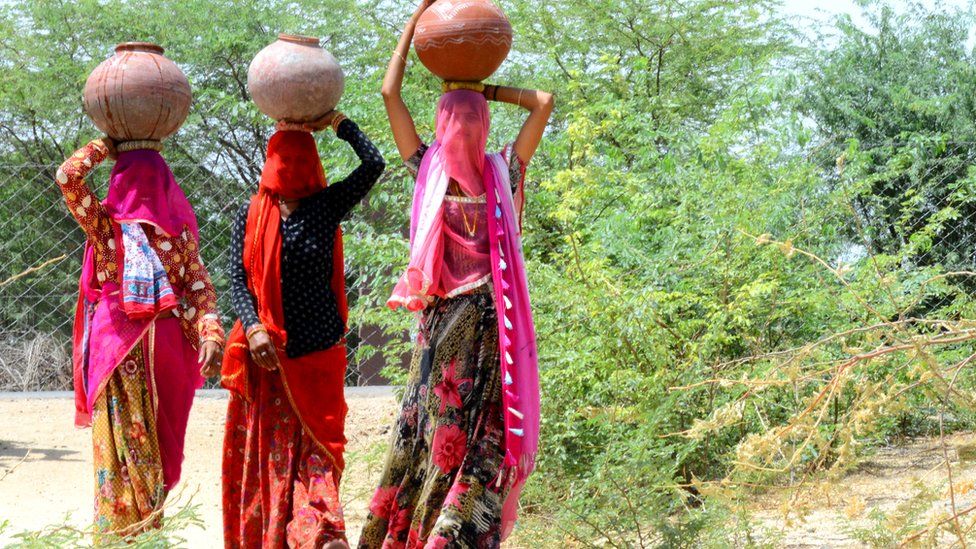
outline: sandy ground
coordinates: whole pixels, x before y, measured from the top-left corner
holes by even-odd
[[[17,531],[34,530],[60,522],[70,514],[69,523],[82,529],[91,518],[93,482],[90,431],[73,428],[73,400],[65,395],[27,398],[0,393],[0,522],[7,520],[11,525],[7,532],[0,534],[0,546],[4,546]],[[219,391],[204,391],[198,394],[190,419],[181,486],[173,492],[183,500],[192,496],[192,502],[199,505],[206,529],[192,528],[182,533],[192,548],[223,547],[220,508],[220,464],[226,396]],[[347,527],[351,543],[357,540],[387,440],[386,434],[394,418],[396,404],[391,388],[356,388],[346,393],[350,410],[347,421],[347,467],[341,489]]]
[[[72,428],[73,401],[65,394],[14,395],[0,393],[0,523],[7,519],[11,526],[0,538],[2,547],[16,531],[33,530],[65,521],[82,529],[91,518],[92,475],[90,431]],[[948,512],[949,501],[941,448],[936,439],[924,439],[894,447],[881,449],[838,482],[810,482],[799,502],[807,513],[784,521],[781,509],[794,492],[788,489],[773,489],[754,496],[752,508],[757,523],[768,529],[765,539],[785,548],[862,547],[851,535],[851,529],[871,526],[869,515],[874,508],[896,516],[896,509],[927,485],[936,495],[928,513]],[[190,528],[182,533],[191,548],[221,547],[220,482],[220,458],[226,397],[216,390],[199,393],[190,419],[182,486],[175,495],[199,505],[205,528]],[[355,545],[381,463],[397,405],[391,388],[366,388],[349,390],[347,468],[341,490],[350,540]],[[947,439],[953,469],[957,509],[963,509],[976,503],[976,433],[958,434]]]

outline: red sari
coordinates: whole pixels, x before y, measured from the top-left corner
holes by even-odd
[[[345,539],[344,524],[337,491],[343,468],[344,422],[347,409],[343,392],[346,363],[345,345],[341,342],[329,349],[290,359],[284,352],[287,341],[281,292],[281,266],[280,199],[297,199],[311,196],[327,185],[313,137],[308,132],[280,131],[271,138],[258,193],[252,197],[248,213],[243,257],[250,293],[255,297],[258,315],[278,352],[279,371],[267,371],[254,364],[240,320],[232,330],[222,370],[222,385],[231,391],[225,435],[223,466],[223,501],[226,547],[316,547],[330,540]],[[335,241],[332,287],[343,323],[347,318],[341,234]]]

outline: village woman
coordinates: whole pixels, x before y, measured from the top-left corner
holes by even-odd
[[[223,383],[231,392],[226,424],[223,465],[223,510],[226,547],[346,547],[345,527],[338,492],[343,466],[345,403],[343,390],[346,367],[345,335],[347,314],[340,221],[366,196],[386,166],[379,152],[353,121],[334,111],[321,119],[306,125],[283,122],[269,141],[266,159],[257,193],[240,209],[232,229],[231,276],[233,303],[239,319],[231,334],[222,372]],[[344,179],[327,186],[324,172],[311,131],[328,127],[350,144],[362,163]]]
[[[465,83],[447,83],[437,108],[435,141],[429,145],[422,142],[400,93],[407,56],[417,19],[432,2],[425,1],[409,21],[390,62],[382,90],[397,148],[416,180],[412,211],[410,261],[387,304],[392,308],[404,307],[419,314],[420,327],[404,396],[380,484],[371,501],[359,547],[497,547],[513,527],[519,490],[534,466],[538,434],[539,400],[535,338],[520,240],[525,168],[538,147],[553,106],[552,95],[539,91]],[[485,152],[490,124],[488,100],[514,104],[529,112],[515,141],[498,154]]]
[[[201,386],[205,376],[217,375],[225,336],[217,312],[215,291],[200,255],[200,240],[194,211],[159,152],[159,142],[129,142],[118,145],[126,151],[116,153],[116,144],[110,137],[94,140],[70,156],[59,168],[55,177],[69,210],[87,235],[74,330],[73,359],[77,425],[93,427],[95,490],[95,531],[129,536],[160,525],[164,498],[180,479],[185,431],[195,390]],[[97,198],[83,179],[107,157],[116,158],[104,202]]]

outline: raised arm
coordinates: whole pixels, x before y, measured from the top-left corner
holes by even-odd
[[[84,178],[113,152],[113,143],[106,139],[97,139],[90,142],[67,158],[56,172],[56,181],[64,197],[68,210],[85,232],[89,239],[99,245],[111,238],[111,231],[107,213],[101,203],[85,182]]]
[[[340,114],[342,118],[334,123],[335,130],[337,137],[349,143],[360,160],[360,164],[346,178],[330,185],[308,200],[307,207],[320,210],[330,216],[336,224],[358,203],[363,199],[379,178],[385,167],[385,162],[375,146],[353,121],[346,118]]]
[[[403,80],[406,63],[417,22],[419,18],[428,7],[433,4],[434,0],[423,0],[406,24],[389,64],[382,86],[382,93],[394,139],[401,157],[405,162],[413,155],[421,145],[421,140],[417,133],[415,124],[401,94]]]
[[[514,143],[514,151],[524,163],[528,163],[538,148],[552,112],[554,101],[553,95],[542,91],[490,85],[485,87],[484,94],[487,99],[517,105],[529,111],[529,115],[523,125]]]

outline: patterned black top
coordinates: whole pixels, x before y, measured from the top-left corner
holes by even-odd
[[[365,197],[386,167],[381,154],[353,121],[346,119],[338,127],[337,136],[350,143],[362,164],[344,179],[301,201],[298,207],[279,225],[282,235],[281,280],[285,330],[288,335],[286,354],[290,357],[297,357],[332,347],[343,337],[345,328],[338,312],[336,298],[331,289],[335,232],[341,220]],[[232,229],[231,252],[231,289],[234,308],[246,329],[260,322],[256,311],[255,300],[247,286],[247,277],[243,260],[244,241],[249,203],[245,203],[238,212]]]

